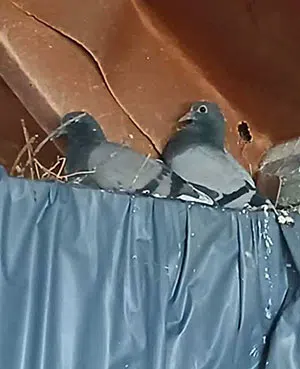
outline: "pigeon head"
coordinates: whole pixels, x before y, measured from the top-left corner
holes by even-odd
[[[183,131],[184,130],[191,133],[197,136],[201,142],[205,143],[206,142],[222,148],[224,147],[225,131],[225,119],[219,107],[216,103],[205,101],[199,101],[192,104],[189,111],[183,116],[179,120],[180,123],[184,123]]]
[[[56,138],[63,136],[67,136],[68,140],[75,141],[88,144],[88,143],[101,141],[106,140],[105,136],[101,128],[96,120],[89,114],[85,112],[70,112],[65,115],[61,121],[61,125],[57,129]]]

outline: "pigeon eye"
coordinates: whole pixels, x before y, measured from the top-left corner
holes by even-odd
[[[198,112],[205,114],[208,113],[208,110],[206,106],[205,105],[201,105],[198,109]]]

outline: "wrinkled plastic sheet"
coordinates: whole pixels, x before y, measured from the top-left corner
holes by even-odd
[[[0,368],[7,369],[205,369],[248,369],[253,368],[300,369],[299,334],[300,315],[299,278],[297,263],[300,225],[297,218],[294,228],[282,230],[271,213],[267,217],[263,212],[248,214],[229,210],[223,211],[176,201],[130,196],[73,187],[55,182],[36,182],[9,177],[1,170],[0,191],[1,253],[0,298]]]

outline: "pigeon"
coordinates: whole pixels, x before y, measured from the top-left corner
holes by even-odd
[[[173,171],[195,188],[205,193],[215,201],[219,206],[227,208],[240,209],[247,207],[259,207],[268,204],[265,198],[258,194],[254,181],[248,172],[228,153],[224,147],[225,133],[225,119],[219,107],[216,103],[205,101],[199,101],[192,104],[189,111],[178,121],[186,124],[169,140],[162,152],[162,159]]]
[[[151,195],[155,197],[174,198],[186,201],[191,201],[209,205],[215,205],[214,200],[204,193],[194,188],[172,171],[160,160],[156,160],[136,152],[130,148],[121,144],[108,141],[105,136],[100,126],[93,116],[85,112],[70,112],[63,117],[60,125],[57,129],[54,137],[58,138],[62,136],[67,136],[66,173],[72,178],[70,182],[90,187],[96,189],[100,189],[147,195]]]
[[[272,198],[273,197],[275,203],[278,208],[289,209],[289,210],[300,207],[300,147],[300,137],[275,146],[268,150],[260,166],[257,174],[258,180],[258,188],[261,187],[264,192]]]

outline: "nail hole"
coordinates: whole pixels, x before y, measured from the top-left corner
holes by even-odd
[[[250,130],[250,129],[247,122],[243,121],[242,122],[238,124],[238,131],[240,138],[245,142],[251,143],[253,137],[252,136]]]

